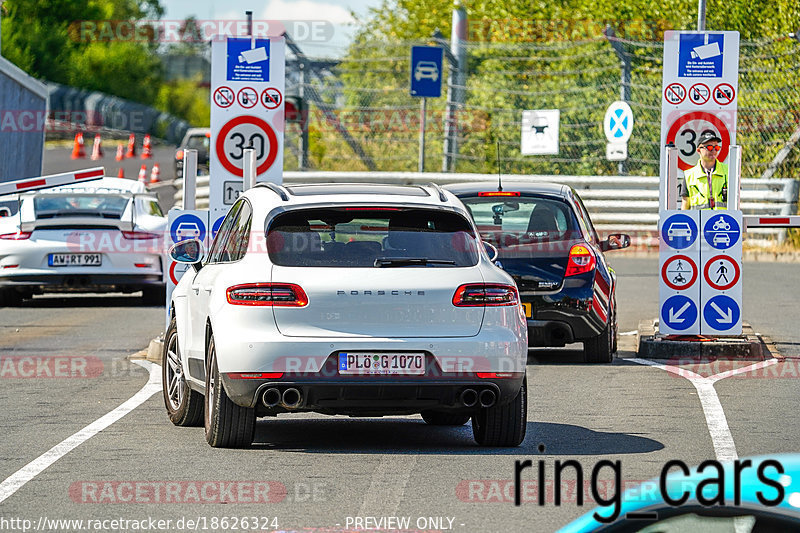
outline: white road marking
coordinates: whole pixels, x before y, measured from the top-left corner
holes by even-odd
[[[149,371],[149,378],[147,382],[137,393],[115,409],[75,433],[29,463],[0,483],[0,504],[28,482],[33,479],[62,457],[81,444],[107,428],[146,401],[154,394],[161,391],[161,367],[147,361],[133,360],[132,362],[141,366]]]
[[[372,480],[361,507],[358,516],[392,516],[396,512],[403,497],[410,475],[417,462],[417,457],[412,455],[405,455],[395,454],[382,457],[373,474]]]
[[[716,382],[731,376],[745,373],[767,367],[780,362],[774,358],[733,370],[726,371],[707,377],[701,376],[694,372],[675,366],[661,364],[651,360],[636,358],[629,359],[639,364],[655,367],[685,378],[693,384],[697,391],[704,413],[717,460],[721,462],[730,462],[738,459],[734,441],[728,425],[724,410],[714,388]]]

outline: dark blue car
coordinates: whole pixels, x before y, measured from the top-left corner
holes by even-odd
[[[528,322],[529,344],[536,347],[553,347],[575,342],[584,343],[585,361],[591,363],[610,363],[616,350],[617,338],[616,301],[615,297],[616,277],[605,260],[604,251],[629,247],[630,237],[615,233],[605,240],[600,240],[578,194],[571,188],[561,184],[521,182],[491,183],[448,184],[448,189],[459,197],[471,213],[483,240],[498,248],[498,264],[516,280]]]

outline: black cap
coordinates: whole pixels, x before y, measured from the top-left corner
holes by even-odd
[[[721,139],[717,135],[710,131],[706,131],[700,135],[698,142],[698,146],[704,145],[709,142],[714,141],[721,142]]]

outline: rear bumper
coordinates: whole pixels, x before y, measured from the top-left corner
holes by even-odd
[[[0,276],[0,287],[7,288],[28,289],[39,290],[45,292],[57,292],[72,291],[76,292],[113,291],[117,290],[124,291],[132,291],[139,290],[145,287],[164,286],[164,282],[161,274],[80,274],[39,274],[8,276]]]
[[[290,377],[280,380],[232,379],[225,374],[221,375],[223,386],[230,399],[238,405],[256,408],[258,416],[266,416],[289,412],[313,411],[333,415],[367,416],[404,415],[419,413],[425,410],[434,410],[458,412],[473,412],[480,405],[465,405],[462,399],[462,393],[469,388],[479,394],[483,391],[493,391],[496,404],[506,404],[516,396],[522,384],[524,373],[516,373],[514,377],[484,379],[455,375],[452,379],[445,375],[435,379],[421,376],[396,376],[389,378],[382,376],[344,376],[337,378],[312,378],[294,379]],[[262,400],[265,392],[273,388],[282,393],[291,387],[300,391],[300,404],[294,408],[287,408],[284,404],[268,408]]]

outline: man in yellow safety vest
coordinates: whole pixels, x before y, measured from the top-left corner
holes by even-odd
[[[700,157],[698,164],[684,172],[684,184],[681,190],[682,201],[681,209],[727,209],[728,185],[728,165],[716,160],[721,149],[720,144],[721,140],[714,132],[706,131],[700,135],[698,142],[698,153]]]

